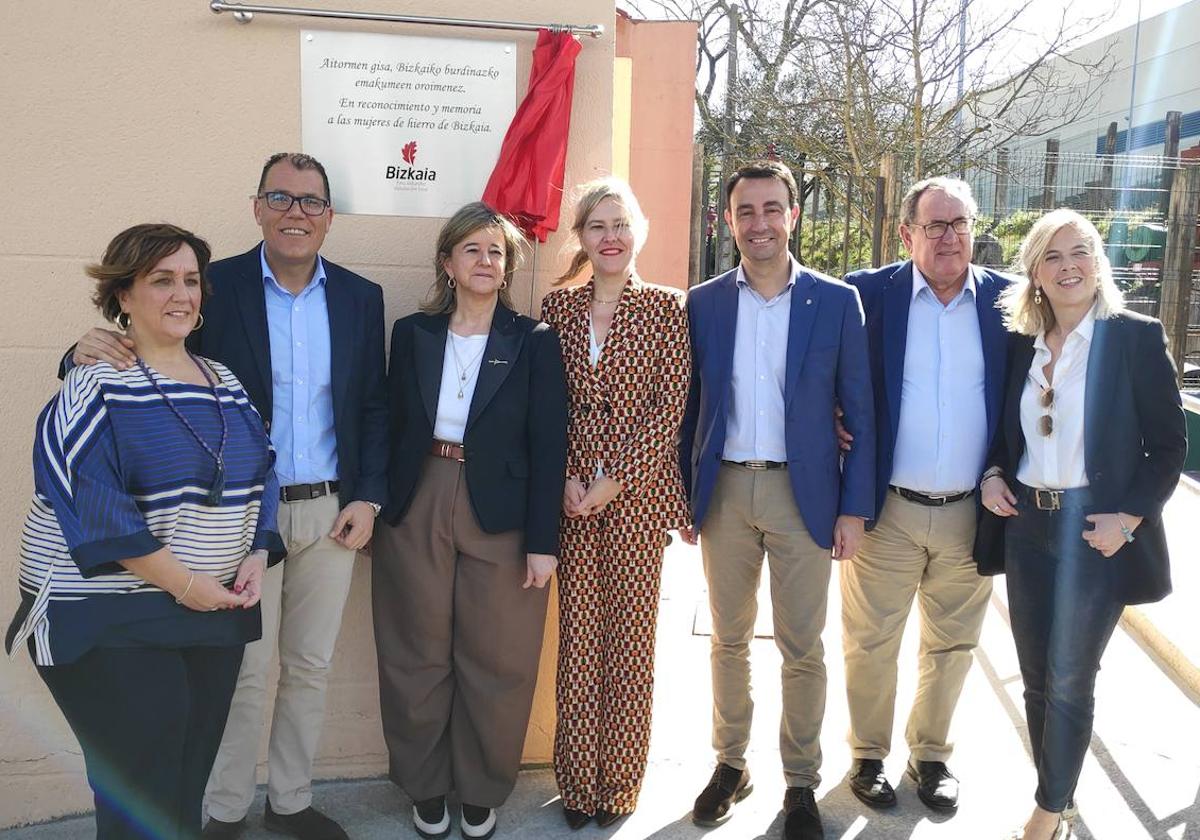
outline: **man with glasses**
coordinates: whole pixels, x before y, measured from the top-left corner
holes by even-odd
[[[383,300],[380,286],[318,256],[334,216],[326,172],[320,162],[304,154],[278,153],[267,159],[253,203],[254,218],[262,230],[262,242],[243,255],[212,263],[207,274],[213,293],[205,298],[202,327],[188,341],[189,349],[226,364],[237,376],[263,419],[276,451],[276,470],[282,494],[278,523],[289,557],[267,571],[262,594],[263,638],[247,646],[222,743],[209,781],[207,837],[233,837],[241,832],[253,797],[270,662],[278,646],[280,670],[270,734],[265,822],[269,829],[308,840],[336,840],[347,837],[340,825],[311,806],[312,767],[324,716],[327,678],[357,553],[369,540],[386,492],[387,407],[384,384]],[[129,340],[118,333],[94,329],[77,344],[72,360],[79,365],[101,360],[123,368],[135,362]]]
[[[915,596],[921,615],[917,692],[905,732],[910,754],[906,773],[915,782],[919,798],[930,808],[949,812],[958,806],[958,782],[946,766],[951,753],[949,726],[977,644],[991,588],[990,578],[978,576],[972,555],[976,523],[975,491],[998,420],[1004,377],[1006,334],[996,300],[1009,281],[1004,275],[971,264],[976,206],[967,183],[939,176],[914,184],[902,200],[899,232],[911,260],[851,274],[845,279],[859,290],[865,310],[874,394],[876,445],[876,515],[856,556],[841,565],[846,680],[853,762],[848,780],[851,791],[868,806],[891,807],[897,800],[882,765],[891,748],[899,646]]]

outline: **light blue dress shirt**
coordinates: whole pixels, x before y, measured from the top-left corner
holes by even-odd
[[[338,468],[331,384],[331,346],[324,263],[318,255],[313,278],[300,293],[294,295],[279,284],[266,261],[265,249],[260,251],[270,342],[273,408],[270,435],[276,454],[275,470],[281,486],[337,480]]]
[[[985,395],[985,369],[974,279],[969,273],[961,292],[947,305],[942,305],[914,264],[912,298],[910,303],[900,413],[890,484],[928,494],[955,493],[975,488],[987,454],[987,421]]]
[[[793,275],[780,293],[768,301],[752,288],[740,266],[736,278],[738,289],[738,308],[732,370],[732,401],[727,423],[723,459],[732,461],[763,460],[787,462],[784,420],[784,393],[792,292],[795,280]]]

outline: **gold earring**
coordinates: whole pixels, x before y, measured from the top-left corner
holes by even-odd
[[[499,290],[503,290],[507,288],[508,284],[507,280],[502,280],[499,286]]]
[[[204,321],[204,317],[202,313],[198,313],[197,321],[192,331],[193,332],[197,331],[203,327]]]
[[[1035,287],[1034,300],[1035,305],[1042,305],[1042,291],[1040,287]]]
[[[120,311],[115,320],[116,324],[121,331],[124,332],[128,331],[130,324],[130,317],[128,313],[124,311]]]

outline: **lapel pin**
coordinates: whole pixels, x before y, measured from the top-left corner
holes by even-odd
[[[806,305],[811,305],[812,303],[812,299],[810,298],[811,299],[806,299]]]
[[[498,359],[489,359],[488,363],[492,365],[508,364],[508,360]]]

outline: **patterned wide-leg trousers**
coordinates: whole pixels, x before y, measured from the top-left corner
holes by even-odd
[[[651,727],[656,623],[663,553],[666,543],[666,531],[635,524],[614,524],[610,516],[603,513],[583,520],[563,518],[558,579],[560,606],[560,637],[557,670],[557,724],[554,752],[554,768],[564,807],[594,814],[598,809],[622,815],[634,811],[645,772]]]

